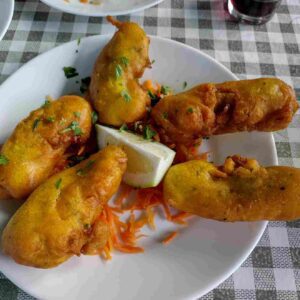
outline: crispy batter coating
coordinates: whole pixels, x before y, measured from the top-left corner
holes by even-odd
[[[92,75],[89,91],[89,97],[98,113],[100,122],[108,125],[119,126],[125,123],[130,123],[142,119],[146,112],[146,106],[149,101],[148,93],[139,85],[138,80],[143,74],[146,67],[150,65],[148,54],[149,40],[145,33],[136,23],[126,22],[122,23],[108,17],[109,21],[119,29],[110,41],[101,52],[96,61]]]
[[[295,94],[292,88],[282,81],[276,78],[260,78],[260,79],[226,82],[219,84],[211,83],[201,84],[188,91],[175,95],[165,97],[152,109],[152,116],[159,129],[162,137],[166,140],[170,140],[177,143],[188,144],[192,144],[194,140],[200,137],[216,134],[231,133],[241,131],[273,131],[282,129],[287,127],[298,108]]]
[[[227,159],[221,170],[206,161],[197,160],[176,165],[170,168],[164,180],[163,186],[164,198],[174,207],[180,210],[201,216],[202,217],[222,221],[248,221],[271,220],[292,220],[300,218],[300,169],[278,166],[263,168],[254,160],[244,159],[238,156]]]
[[[117,190],[121,182],[122,176],[125,171],[127,158],[123,150],[116,146],[109,146],[76,166],[65,170],[53,176],[37,188],[11,219],[4,230],[2,237],[2,244],[4,252],[13,258],[17,263],[38,268],[48,268],[55,267],[68,259],[73,255],[80,255],[82,248],[94,238],[93,231],[97,226],[96,221],[105,204]]]
[[[30,113],[28,117],[19,123],[12,134],[5,143],[2,148],[0,154],[4,156],[8,159],[8,163],[4,165],[0,165],[0,187],[5,189],[15,198],[23,198],[29,195],[33,190],[54,173],[68,148],[72,145],[85,143],[90,135],[91,129],[91,108],[88,102],[82,98],[77,96],[64,96],[53,102],[48,102],[42,107]]]

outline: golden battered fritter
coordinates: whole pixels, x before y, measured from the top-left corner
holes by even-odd
[[[169,140],[175,143],[182,144],[191,144],[198,138],[218,134],[257,130],[260,131],[273,131],[283,129],[287,127],[298,108],[295,94],[292,88],[282,81],[276,78],[261,78],[259,79],[225,82],[220,84],[210,83],[201,84],[185,92],[175,95],[164,97],[153,109],[151,115],[158,127],[160,133],[163,140]]]
[[[202,160],[191,161],[173,166],[169,169],[163,183],[163,190],[164,198],[168,201],[170,205],[180,210],[190,213],[198,215],[205,218],[231,222],[238,221],[281,220],[292,220],[300,218],[300,169],[289,167],[277,166],[263,168],[255,160],[245,159],[238,156],[233,156],[232,158],[228,158],[221,170],[217,168],[212,164]]]
[[[94,242],[94,237],[101,231],[97,223],[97,219],[102,211],[104,205],[118,189],[126,168],[127,157],[123,150],[116,146],[109,146],[103,150],[93,155],[88,159],[73,167],[65,170],[51,177],[37,188],[30,196],[26,202],[22,205],[11,219],[4,230],[2,237],[2,246],[5,253],[13,258],[17,263],[38,268],[48,268],[55,267],[68,259],[73,255],[80,255],[84,246]],[[105,241],[99,244],[105,245]]]
[[[4,188],[13,198],[23,198],[27,196],[45,180],[57,171],[57,169],[68,148],[72,145],[85,143],[90,135],[92,123],[91,118],[91,108],[89,103],[81,97],[75,96],[64,96],[55,101],[46,101],[42,107],[30,113],[28,117],[19,123],[12,134],[5,143],[0,152],[0,156],[2,159],[2,165],[0,162],[0,187]]]
[[[100,123],[116,126],[136,121],[142,119],[146,112],[146,105],[150,100],[147,93],[141,86],[138,80],[143,74],[146,67],[150,65],[148,54],[149,44],[149,40],[144,31],[136,23],[126,22],[122,23],[108,17],[109,21],[119,29],[110,41],[101,52],[95,64],[91,79],[91,83],[89,89],[89,97],[99,115],[99,119]]]

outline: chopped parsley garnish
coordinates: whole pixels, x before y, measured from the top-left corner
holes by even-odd
[[[116,79],[120,78],[122,75],[123,71],[121,65],[117,64],[115,69],[115,73]]]
[[[55,185],[56,189],[60,189],[60,187],[62,182],[62,178],[60,178],[56,181]]]
[[[162,85],[161,89],[161,93],[164,95],[166,95],[170,93],[171,92],[171,88],[168,86]]]
[[[88,89],[91,81],[91,77],[85,77],[87,78],[82,78],[81,81],[80,91],[83,95]]]
[[[168,113],[167,112],[163,112],[162,116],[163,116],[164,119],[168,119]]]
[[[47,117],[46,120],[48,122],[49,122],[53,123],[55,119],[53,116],[49,116],[51,117]]]
[[[88,230],[92,227],[91,226],[90,224],[84,224],[84,230]]]
[[[129,63],[129,59],[126,57],[121,57],[120,60],[122,64],[126,67],[127,67]]]
[[[82,134],[82,131],[80,127],[79,128],[79,123],[76,121],[72,121],[70,125],[68,127],[61,131],[61,133],[64,133],[69,131],[73,131],[75,136],[78,136]]]
[[[187,86],[187,82],[185,80],[183,83],[183,88],[184,90]]]
[[[74,116],[78,118],[80,118],[81,114],[80,112],[73,112]]]
[[[79,46],[81,42],[81,38],[79,37],[77,40],[77,45]]]
[[[76,69],[76,68],[70,66],[68,67],[63,67],[63,70],[66,77],[68,79],[78,76],[79,74]]]
[[[130,102],[131,101],[131,97],[128,92],[129,91],[123,90],[121,93],[121,95],[124,99],[126,102]]]
[[[51,103],[51,101],[47,100],[45,100],[44,104],[40,107],[44,108],[48,107]]]
[[[92,111],[91,116],[92,120],[92,124],[96,124],[96,123],[98,119],[98,114],[94,111]]]
[[[150,126],[147,125],[144,127],[143,134],[144,139],[149,140],[150,140],[157,134],[156,131],[152,130]]]
[[[154,64],[155,63],[155,59],[154,58],[151,62],[151,64]]]
[[[89,156],[89,155],[87,152],[86,154],[79,156],[75,155],[68,158],[69,163],[68,164],[69,167],[75,166],[75,165],[84,160],[88,158]]]
[[[125,123],[123,124],[122,125],[119,129],[120,132],[128,131],[128,127]]]
[[[3,155],[1,153],[0,156],[0,165],[7,165],[9,163],[9,159]]]
[[[153,94],[150,90],[148,90],[148,94],[151,100],[151,105],[152,107],[156,105],[160,100],[161,98],[157,95]]]
[[[88,161],[86,165],[82,168],[78,169],[76,173],[79,176],[83,176],[87,174],[87,173],[92,167],[95,162],[95,160],[91,160],[89,161]]]
[[[32,131],[34,131],[37,127],[40,121],[40,119],[38,118],[34,120],[32,128]]]
[[[194,111],[192,107],[189,107],[187,110],[188,113],[193,113]]]

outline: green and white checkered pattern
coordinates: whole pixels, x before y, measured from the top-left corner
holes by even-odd
[[[121,20],[132,20],[142,25],[148,34],[157,35],[173,39],[202,50],[222,63],[241,78],[251,78],[263,76],[277,76],[293,86],[300,97],[300,0],[288,0],[284,1],[271,21],[267,25],[253,26],[231,22],[224,10],[222,0],[206,1],[198,0],[167,0],[157,6],[136,14],[120,17]],[[294,222],[271,222],[254,251],[237,271],[217,288],[201,299],[243,299],[247,300],[256,299],[262,300],[275,299],[300,299],[300,221]],[[37,0],[16,0],[14,16],[8,31],[0,43],[0,82],[2,82],[22,65],[39,54],[58,45],[83,36],[112,33],[114,28],[108,25],[105,19],[101,18],[76,16],[59,12],[46,6]],[[280,164],[300,167],[300,113],[299,111],[288,129],[274,133]],[[0,299],[34,299],[15,286],[0,273]]]

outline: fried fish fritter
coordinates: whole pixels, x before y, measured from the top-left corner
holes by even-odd
[[[13,198],[23,198],[27,196],[38,186],[55,172],[65,153],[71,145],[79,144],[84,144],[90,136],[92,123],[91,118],[91,108],[89,103],[81,97],[75,96],[64,96],[55,101],[46,101],[42,107],[30,113],[28,117],[19,123],[12,134],[5,143],[0,151],[0,155],[2,159],[2,165],[0,162],[0,186],[7,191]]]
[[[2,244],[4,252],[13,258],[17,263],[38,268],[48,268],[55,267],[68,259],[73,255],[80,255],[83,248],[88,246],[85,252],[92,254],[88,243],[94,243],[95,236],[101,234],[105,238],[104,232],[97,221],[104,205],[117,190],[121,182],[123,173],[125,172],[127,159],[126,155],[122,149],[116,146],[109,146],[103,150],[93,155],[87,160],[71,168],[65,170],[53,176],[43,183],[31,194],[26,202],[18,209],[5,228],[2,237]],[[100,246],[106,243],[98,241]]]
[[[99,119],[100,123],[116,126],[136,121],[142,119],[146,112],[146,105],[150,100],[148,94],[139,84],[138,80],[143,74],[146,67],[150,65],[150,61],[148,56],[149,40],[144,31],[137,24],[129,22],[121,23],[109,17],[108,20],[119,29],[114,35],[110,42],[104,48],[97,59],[91,78],[91,83],[89,89],[89,97],[99,115]]]
[[[260,131],[273,131],[283,129],[287,127],[298,108],[295,94],[292,88],[282,81],[275,78],[261,78],[259,79],[225,82],[220,84],[210,83],[201,84],[185,92],[175,95],[164,97],[153,109],[151,115],[157,125],[163,139],[182,144],[192,144],[195,139],[202,137],[218,134],[257,130]]]
[[[168,201],[170,205],[180,210],[190,213],[198,215],[205,218],[231,222],[238,221],[281,220],[292,220],[300,218],[300,169],[289,167],[277,166],[264,168],[259,165],[256,160],[242,158],[237,155],[227,159],[223,167],[220,170],[210,163],[201,160],[191,161],[173,166],[169,170],[164,180],[163,187],[164,198]]]

